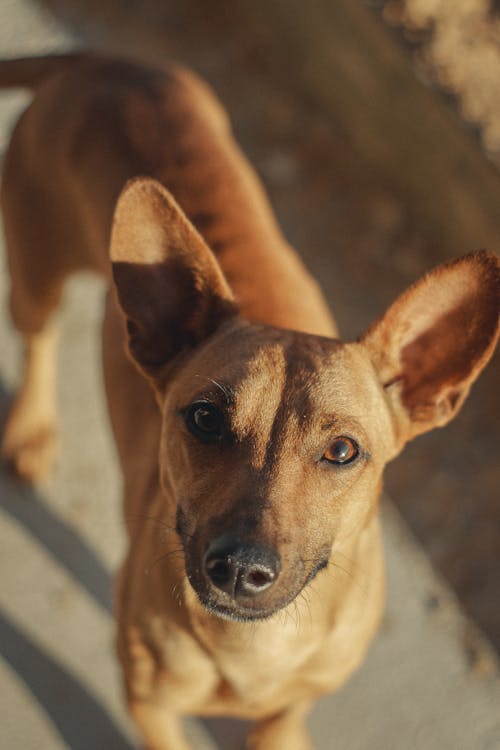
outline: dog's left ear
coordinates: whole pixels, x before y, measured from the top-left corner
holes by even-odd
[[[195,346],[213,333],[219,325],[237,312],[233,296],[215,257],[168,191],[159,182],[146,178],[138,178],[128,182],[117,202],[112,228],[110,251],[113,275],[119,303],[125,315],[130,354],[144,374],[154,381],[167,363],[180,352]]]
[[[421,433],[447,423],[459,410],[467,395],[472,384],[490,359],[499,335],[500,293],[500,266],[495,254],[479,251],[437,268],[409,289],[391,306],[381,320],[375,323],[361,338],[361,343],[367,348],[380,380],[385,390],[395,418],[401,444]]]

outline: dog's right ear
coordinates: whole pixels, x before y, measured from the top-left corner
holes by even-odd
[[[168,191],[159,182],[146,178],[138,178],[127,183],[117,202],[112,228],[110,252],[113,276],[120,306],[125,314],[130,354],[141,370],[154,381],[169,361],[180,352],[195,346],[215,331],[220,324],[237,313],[233,296],[215,257]]]

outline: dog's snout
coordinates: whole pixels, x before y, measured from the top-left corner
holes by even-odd
[[[206,575],[214,586],[228,594],[236,600],[242,597],[256,597],[273,585],[278,576],[280,568],[280,558],[275,552],[261,545],[242,543],[228,536],[222,536],[210,543],[204,557],[204,567]]]

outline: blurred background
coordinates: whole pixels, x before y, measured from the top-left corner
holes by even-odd
[[[172,58],[188,63],[213,85],[231,115],[236,136],[264,182],[283,229],[322,286],[346,338],[355,338],[407,286],[436,264],[481,247],[500,251],[500,4],[495,0],[358,0],[209,0],[39,0],[36,12],[61,24],[71,43],[162,64]],[[474,389],[460,416],[448,427],[416,440],[387,471],[386,488],[438,569],[498,650],[500,644],[500,359],[498,352]],[[469,645],[472,663],[476,656],[473,637]],[[14,42],[6,52],[16,54]],[[13,11],[16,4],[1,1]]]

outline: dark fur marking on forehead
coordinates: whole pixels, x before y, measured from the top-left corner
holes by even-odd
[[[306,427],[312,415],[314,410],[310,400],[310,388],[316,382],[319,368],[323,359],[333,351],[341,346],[341,342],[308,335],[300,333],[293,333],[289,344],[284,348],[285,360],[285,378],[280,403],[276,413],[271,432],[264,463],[265,471],[271,472],[283,443],[287,419],[293,412],[297,417],[300,424]]]
[[[247,467],[246,490],[236,503],[224,514],[214,521],[213,533],[222,528],[250,539],[261,530],[264,517],[271,509],[268,498],[269,481],[276,467],[286,432],[286,424],[291,414],[295,414],[305,427],[313,413],[313,407],[309,399],[309,390],[316,381],[318,372],[325,359],[341,346],[340,342],[295,332],[286,332],[277,343],[281,345],[285,366],[284,380],[279,404],[274,417],[262,467],[260,470]],[[239,445],[245,452],[251,453],[251,442],[253,438],[250,433]]]

